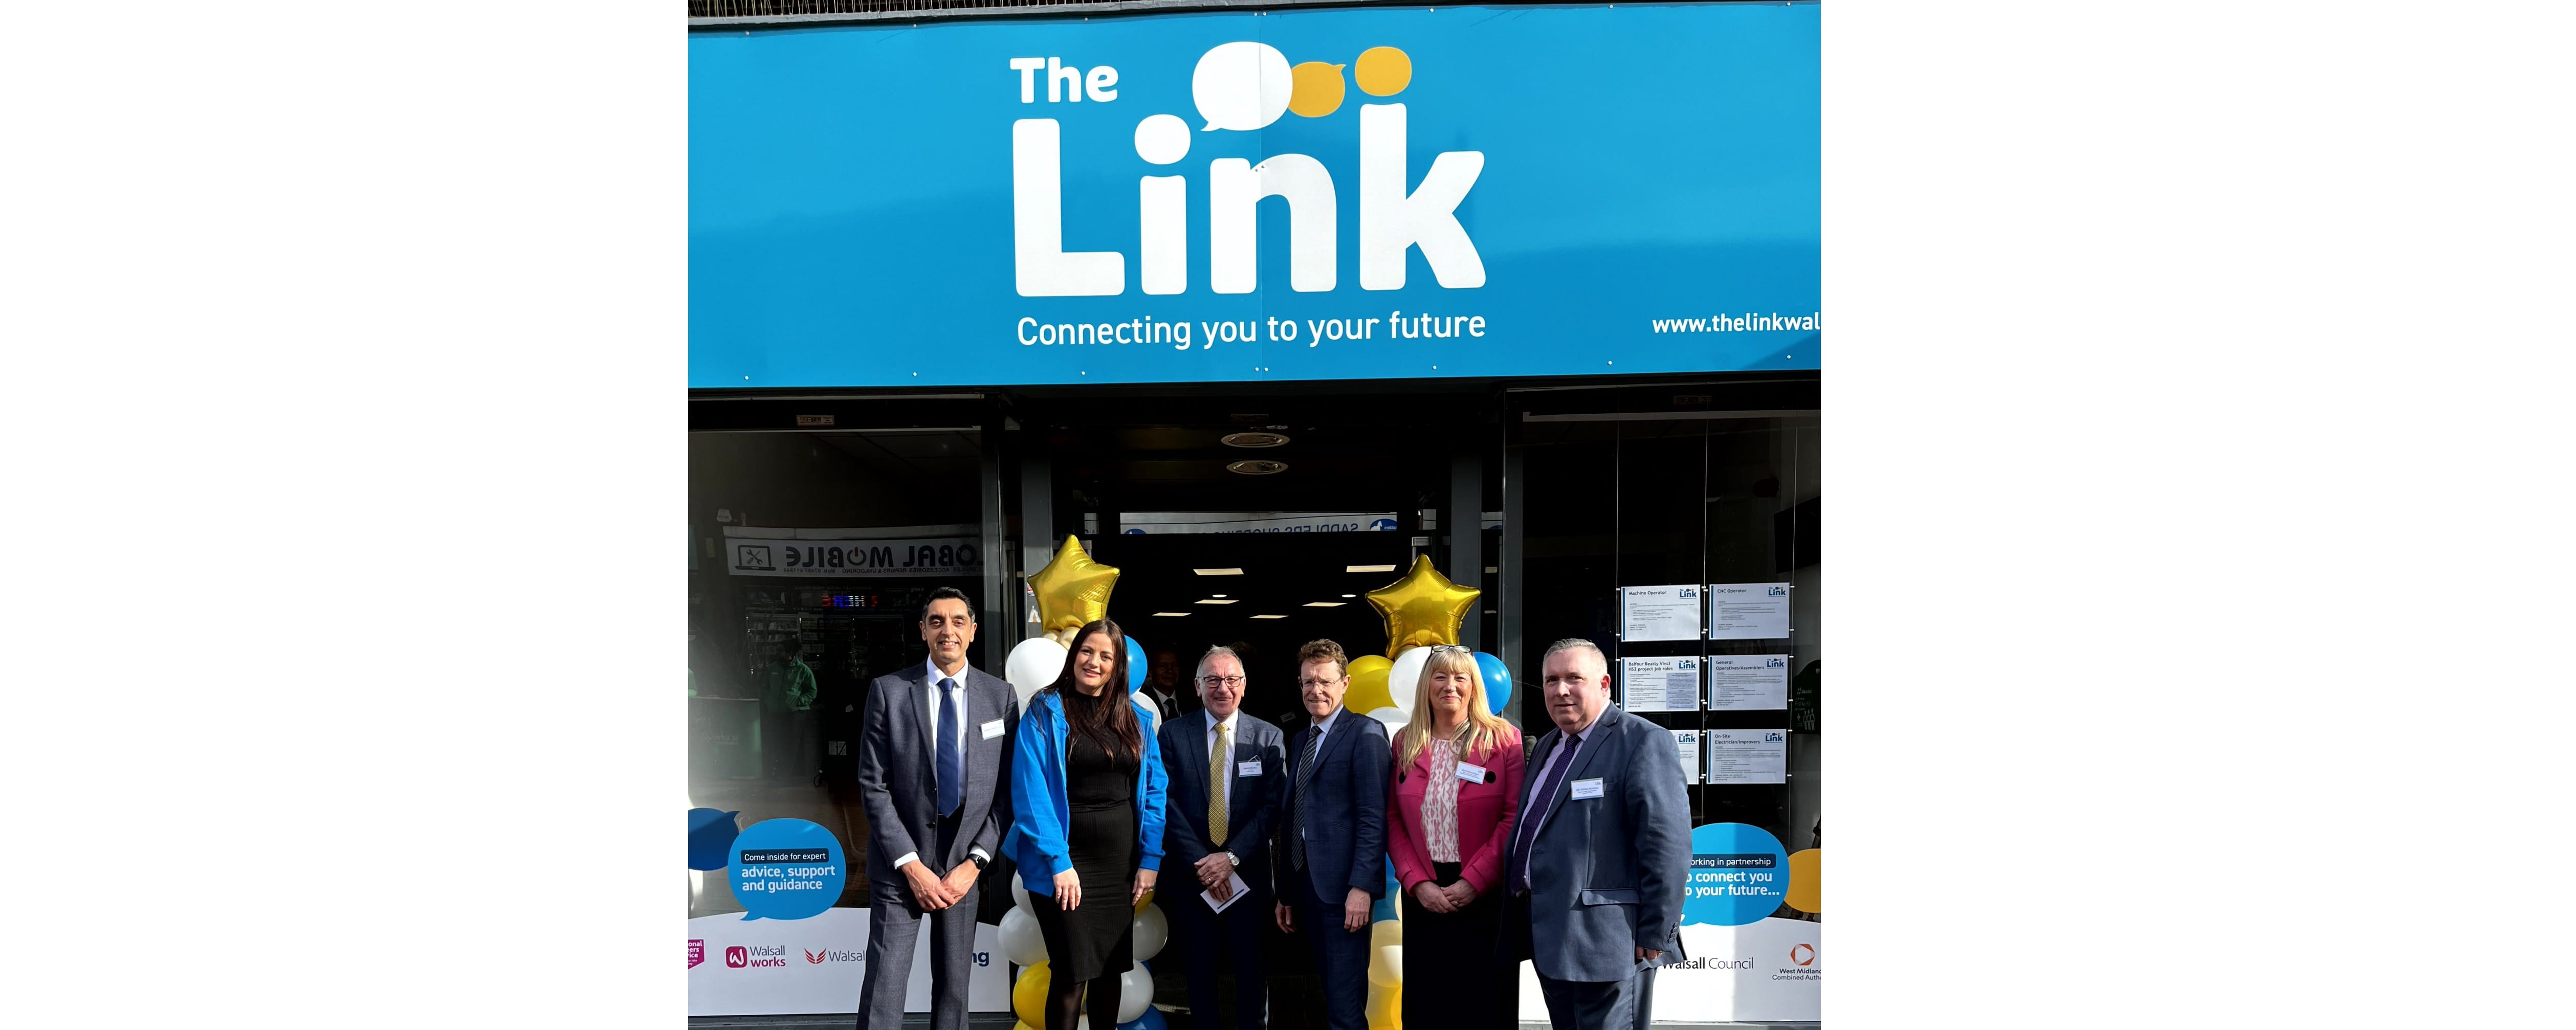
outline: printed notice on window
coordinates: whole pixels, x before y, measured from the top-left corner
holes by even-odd
[[[1715,584],[1707,587],[1709,619],[1708,639],[1784,639],[1790,637],[1790,605],[1791,583],[1755,583],[1751,584]]]
[[[1701,658],[1694,656],[1627,658],[1621,660],[1622,708],[1632,712],[1662,712],[1695,711],[1700,709]]]
[[[1783,729],[1713,729],[1704,731],[1702,745],[1707,755],[1707,782],[1711,784],[1785,784],[1787,731]]]
[[[1621,591],[1622,641],[1668,641],[1700,639],[1701,586],[1696,585],[1623,587]]]
[[[1707,655],[1709,687],[1708,706],[1710,710],[1785,710],[1788,706],[1788,656],[1783,654],[1762,655]]]
[[[1673,734],[1679,754],[1679,763],[1686,784],[1696,784],[1702,781],[1702,760],[1701,730],[1674,730]]]

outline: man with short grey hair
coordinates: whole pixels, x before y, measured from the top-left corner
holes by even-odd
[[[1201,714],[1163,722],[1155,735],[1170,782],[1166,794],[1165,863],[1188,862],[1198,880],[1193,889],[1159,894],[1158,901],[1181,940],[1194,1025],[1205,1030],[1261,1030],[1265,1025],[1263,947],[1264,916],[1270,906],[1269,840],[1285,795],[1285,740],[1279,728],[1239,709],[1248,686],[1240,656],[1231,647],[1211,647],[1198,662],[1194,685],[1205,708]],[[1222,1021],[1218,985],[1219,957],[1230,953],[1236,988],[1236,1022]],[[1228,907],[1214,912],[1200,895],[1203,889]],[[1233,897],[1237,875],[1250,897]]]
[[[1589,640],[1570,638],[1554,642],[1544,653],[1541,698],[1554,728],[1535,744],[1505,865],[1508,898],[1505,943],[1509,959],[1533,961],[1554,1030],[1644,1030],[1650,1019],[1654,968],[1682,960],[1678,929],[1690,859],[1689,807],[1675,744],[1668,730],[1611,706],[1607,657]]]

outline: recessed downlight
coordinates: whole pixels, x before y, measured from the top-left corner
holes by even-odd
[[[1237,603],[1236,600],[1226,599],[1209,598],[1211,599],[1203,599],[1193,602],[1197,604],[1226,605]]]
[[[1262,459],[1249,459],[1228,463],[1225,467],[1232,472],[1248,475],[1269,475],[1287,471],[1288,465],[1284,462]]]
[[[1238,576],[1244,574],[1244,569],[1233,567],[1225,568],[1193,568],[1194,573],[1201,576]]]
[[[1369,565],[1354,565],[1346,565],[1346,573],[1374,573],[1393,572],[1397,567],[1393,564]]]
[[[1222,443],[1228,446],[1247,449],[1277,447],[1290,442],[1290,438],[1281,433],[1261,431],[1248,431],[1228,434],[1220,438]]]
[[[1184,611],[1164,611],[1152,613],[1157,617],[1186,617],[1192,613]]]
[[[1252,615],[1250,618],[1258,620],[1273,619],[1284,619],[1289,617],[1287,615],[1275,614]]]
[[[1304,605],[1306,607],[1316,607],[1323,608],[1345,606],[1349,602],[1343,601],[1319,601],[1317,602],[1309,602]]]

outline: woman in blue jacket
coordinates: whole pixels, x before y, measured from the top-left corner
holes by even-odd
[[[1049,957],[1050,977],[1043,1030],[1073,1030],[1087,1011],[1093,1030],[1114,1028],[1121,1001],[1120,975],[1132,968],[1133,908],[1155,884],[1162,852],[1166,776],[1153,741],[1152,714],[1130,701],[1125,639],[1116,623],[1103,619],[1082,626],[1056,683],[1031,696],[1019,728],[1012,775],[1016,866],[1031,900]]]

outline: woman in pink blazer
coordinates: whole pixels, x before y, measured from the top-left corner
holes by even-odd
[[[1518,729],[1490,712],[1474,655],[1464,647],[1434,646],[1416,690],[1410,721],[1394,737],[1388,836],[1390,856],[1403,893],[1407,964],[1401,1017],[1405,1030],[1494,1030],[1518,1026],[1518,971],[1499,959],[1496,944],[1501,931],[1503,868],[1525,771],[1524,751]]]

